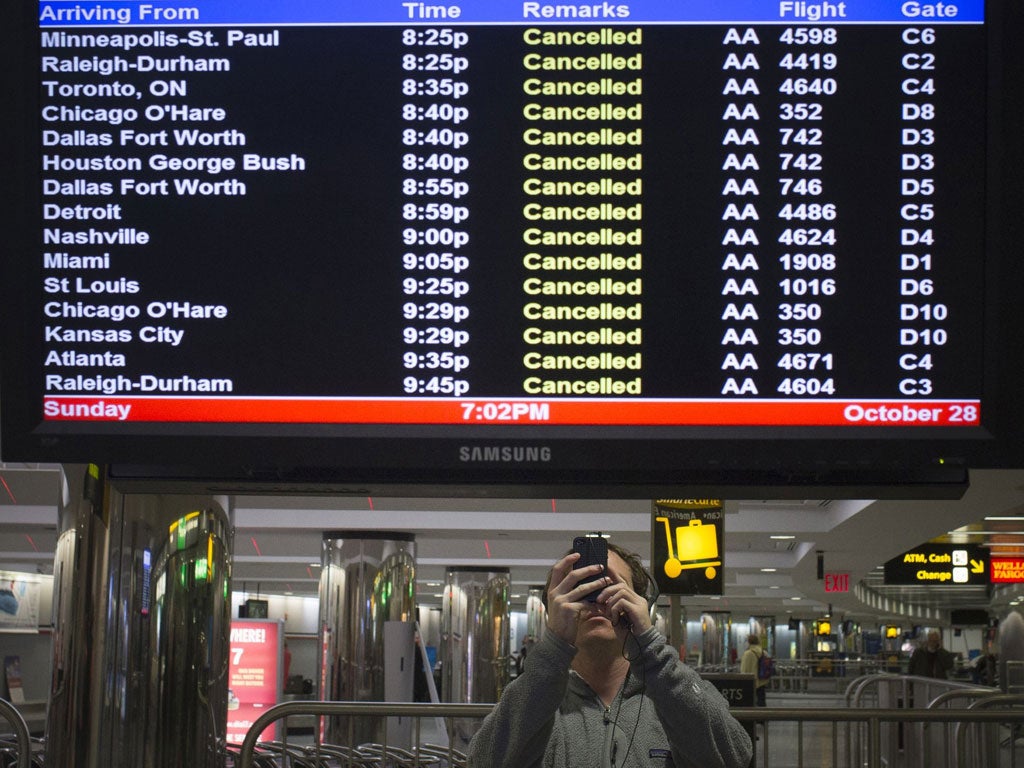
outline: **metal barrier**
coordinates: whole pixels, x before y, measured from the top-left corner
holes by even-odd
[[[385,766],[397,768],[464,768],[466,756],[452,746],[458,720],[483,719],[493,708],[493,704],[440,704],[294,701],[276,705],[262,714],[249,729],[236,757],[236,768],[263,768],[258,759],[259,735],[272,724],[291,716],[311,715],[318,716],[347,716],[350,724],[359,716],[384,718],[383,743],[368,745],[324,745],[318,743],[302,748],[303,755],[297,756],[287,741],[270,745],[276,753],[286,755],[287,768],[303,768],[322,765],[332,759],[334,765],[344,768],[363,768],[367,766]],[[387,718],[414,717],[412,738],[416,746],[412,749],[397,747],[388,742]],[[425,718],[446,721],[446,744],[422,744],[421,723]]]
[[[814,723],[830,724],[831,765],[837,768],[877,768],[896,765],[946,766],[950,768],[994,768],[1008,764],[999,757],[1006,746],[1010,768],[1016,765],[1014,744],[1024,733],[1024,696],[999,694],[985,689],[948,690],[930,701],[927,708],[902,707],[888,708],[854,706],[850,708],[812,709],[778,708],[736,708],[731,711],[742,724],[762,724],[757,764],[771,768],[771,723],[794,723],[797,729],[796,756],[787,753],[785,762],[799,767],[821,765],[821,759],[804,757],[804,727]],[[491,711],[493,704],[421,704],[295,701],[278,705],[266,711],[249,730],[243,743],[231,756],[235,768],[321,768],[328,765],[343,768],[465,768],[465,755],[451,746],[454,721],[484,717]],[[386,727],[383,743],[352,746],[279,742],[260,744],[257,738],[270,725],[291,716],[414,717],[413,749],[388,744]],[[31,741],[26,724],[17,709],[0,699],[0,711],[15,727],[17,743],[17,768],[31,768]],[[421,722],[428,717],[448,725],[447,744],[423,743]],[[886,729],[896,732],[905,725],[904,740],[899,759],[887,749]],[[936,722],[945,726],[939,749],[931,739],[921,737]],[[863,700],[866,691],[880,681],[864,679],[850,685]],[[952,708],[947,705],[957,700],[972,700],[968,708]],[[999,725],[1006,726],[1006,738],[1000,738]],[[916,682],[892,676],[900,684]],[[845,740],[838,737],[840,728],[845,729]]]
[[[803,731],[806,723],[831,723],[832,764],[836,768],[878,768],[900,764],[890,758],[883,759],[883,734],[885,726],[902,724],[961,723],[951,755],[953,768],[981,768],[990,764],[977,762],[975,753],[969,752],[966,725],[1009,723],[1011,735],[1024,728],[1024,710],[1005,711],[988,708],[953,709],[941,708],[854,708],[850,709],[734,708],[731,713],[743,724],[764,724],[758,744],[760,765],[771,768],[769,723],[781,722],[795,723],[798,730],[796,764],[798,768],[822,765],[820,759],[806,763],[803,751]],[[332,716],[340,715],[385,717],[406,716],[417,718],[414,738],[419,741],[419,720],[425,718],[482,718],[492,709],[491,704],[415,704],[340,702],[290,702],[268,709],[251,727],[236,757],[235,768],[261,768],[257,736],[277,720],[296,715]],[[376,757],[357,746],[315,745],[303,747],[300,755],[285,743],[271,745],[278,754],[292,756],[277,764],[297,768],[325,765],[332,756],[337,766],[368,766],[463,768],[465,756],[448,746],[424,745],[408,750],[395,749],[386,743],[370,746],[380,752]],[[845,752],[839,748],[843,743],[838,731],[841,725],[858,735],[852,741],[847,737]],[[916,744],[907,741],[907,755],[917,752]],[[865,749],[850,749],[862,742]]]
[[[775,660],[775,673],[769,683],[769,692],[805,692],[811,690],[831,690],[841,694],[851,680],[868,675],[881,674],[900,674],[906,667],[905,659],[902,664],[873,659],[780,659]],[[710,665],[693,665],[694,670],[700,673],[728,673],[739,672],[741,666],[737,663]]]
[[[958,755],[963,755],[967,764],[980,766],[998,765],[1000,747],[1009,746],[1010,768],[1015,768],[1017,763],[1015,746],[1017,741],[1024,733],[1021,722],[1011,723],[1007,737],[1000,741],[994,725],[984,725],[985,735],[981,738],[974,737],[972,744],[968,739],[970,732],[964,721],[955,726],[955,738]],[[973,712],[984,709],[1024,707],[1024,694],[996,694],[976,701],[969,705],[968,711]]]
[[[14,706],[4,699],[0,699],[0,715],[4,716],[14,728],[16,740],[15,746],[16,752],[16,768],[30,768],[31,748],[31,740],[29,731],[25,720]]]
[[[889,708],[919,710],[949,710],[961,714],[966,711],[964,703],[992,697],[1000,693],[998,689],[950,680],[904,675],[882,673],[857,677],[846,687],[845,704],[852,708]],[[888,722],[881,727],[879,747],[883,760],[889,764],[898,763],[906,768],[952,768],[958,752],[957,738],[950,720],[935,728],[928,721]],[[965,737],[970,734],[972,755],[989,755],[985,761],[970,763],[978,768],[998,765],[995,752],[977,747],[989,741],[998,741],[992,726],[963,732]],[[860,758],[864,742],[847,732],[846,744],[854,760]]]

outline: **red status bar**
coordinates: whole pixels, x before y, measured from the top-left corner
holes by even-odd
[[[63,396],[43,398],[44,418],[49,421],[91,421],[231,423],[407,424],[513,423],[567,425],[735,426],[977,427],[980,423],[979,400],[882,401],[832,400],[486,400],[423,398],[319,398],[197,397],[84,397]]]

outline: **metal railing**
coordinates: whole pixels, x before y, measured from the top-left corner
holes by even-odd
[[[775,659],[775,673],[769,682],[768,692],[797,693],[812,690],[830,690],[841,694],[851,680],[869,674],[889,673],[898,674],[905,671],[906,661],[901,664],[875,659],[786,659]],[[722,663],[718,664],[690,665],[699,673],[739,673],[740,663]]]
[[[879,751],[885,762],[911,768],[952,768],[965,765],[982,766],[999,766],[999,733],[995,724],[979,725],[969,728],[955,728],[955,722],[949,721],[936,725],[923,719],[885,723],[880,733]],[[1024,704],[1024,698],[1004,697],[999,689],[951,680],[883,673],[855,678],[846,688],[845,703],[850,708],[885,708],[952,711],[960,719],[968,709],[983,701],[990,702],[987,708],[1015,709]],[[864,747],[863,741],[847,732],[846,744],[855,763]],[[1016,766],[1016,751],[1008,750],[1009,766]],[[1022,710],[1018,709],[1007,717],[1008,721],[1016,720]]]
[[[383,742],[371,745],[326,745],[315,743],[301,750],[306,754],[299,760],[284,758],[288,768],[304,768],[304,762],[317,766],[333,758],[336,765],[351,768],[386,765],[401,768],[439,767],[458,768],[465,766],[465,755],[453,745],[457,720],[482,719],[493,709],[494,704],[440,704],[365,702],[327,702],[293,701],[271,707],[258,718],[248,730],[236,757],[236,768],[258,768],[259,737],[268,727],[291,716],[349,716],[350,726],[354,717],[376,717],[384,719]],[[417,747],[410,750],[388,743],[387,717],[414,717],[412,738]],[[440,719],[448,726],[443,744],[423,744],[421,725],[427,719]],[[285,735],[284,741],[271,744],[271,751],[280,755],[294,755]],[[287,735],[287,727],[282,732]]]
[[[829,658],[805,659],[776,658],[775,663],[775,673],[769,683],[769,692],[802,692],[810,690],[833,690],[837,693],[842,693],[851,680],[871,675],[907,675],[907,659],[892,661],[873,658],[855,659],[833,659]],[[741,671],[739,663],[721,663],[690,666],[699,673],[733,673]],[[1009,692],[1024,692],[1024,662],[1007,662],[1007,678],[1019,681],[1017,691],[1011,686]],[[956,671],[956,675],[950,682],[978,685],[970,682],[973,671],[967,666],[961,666]]]
[[[777,734],[785,745],[783,763],[801,768],[822,765],[822,756],[805,754],[806,733],[821,725],[817,740],[831,751],[831,765],[837,768],[881,768],[885,766],[968,768],[1001,768],[1016,765],[1016,741],[1024,735],[1024,696],[1003,694],[991,689],[951,689],[932,698],[925,706],[822,708],[734,708],[731,713],[752,732],[759,730],[757,765],[769,768],[778,757],[772,750],[772,736]],[[454,745],[456,724],[485,717],[494,706],[490,704],[437,704],[293,701],[274,706],[262,714],[250,728],[241,746],[229,753],[234,768],[318,768],[329,765],[347,768],[464,768],[466,756]],[[296,716],[330,717],[337,716],[381,718],[384,724],[382,744],[342,745],[287,743],[287,728],[283,728],[284,741],[261,744],[258,737],[272,724]],[[16,768],[31,768],[31,741],[26,723],[14,706],[0,699],[0,714],[6,717],[16,731]],[[388,742],[388,717],[413,717],[412,748]],[[887,680],[858,680],[850,685],[862,702],[871,685],[902,686],[920,681],[887,675]],[[440,743],[425,742],[422,722],[435,722],[432,734]],[[779,733],[770,724],[791,724]],[[949,706],[956,701],[970,701],[969,706]],[[794,725],[797,738],[790,738]]]
[[[3,699],[0,699],[0,714],[8,720],[14,730],[15,742],[14,746],[16,763],[17,768],[30,768],[31,748],[31,738],[26,722],[14,705]]]
[[[949,753],[952,768],[981,768],[999,763],[978,762],[977,756],[970,748],[969,734],[973,727],[988,724],[1008,724],[1010,735],[1024,727],[1024,709],[998,710],[988,708],[946,709],[900,708],[839,708],[817,709],[776,708],[735,708],[731,711],[739,721],[751,728],[763,723],[758,743],[758,764],[770,768],[772,760],[770,723],[794,723],[797,729],[796,756],[787,752],[786,764],[792,764],[794,757],[798,768],[822,765],[821,756],[807,757],[804,753],[804,727],[812,723],[830,724],[831,765],[841,768],[879,768],[897,764],[890,757],[883,759],[886,728],[907,724],[961,724],[956,729],[953,749]],[[481,718],[493,709],[491,704],[415,704],[306,701],[281,704],[271,708],[258,718],[248,732],[236,756],[236,768],[258,768],[260,750],[258,738],[265,729],[279,720],[298,715],[329,716],[416,717],[415,743],[419,743],[419,721],[429,718]],[[465,765],[464,756],[451,746],[405,749],[388,746],[386,729],[384,743],[371,746],[393,759],[374,758],[364,749],[349,745],[349,760],[333,763],[344,767],[373,765],[412,768],[435,766],[442,768],[460,768]],[[279,765],[298,768],[305,765],[318,766],[335,753],[336,746],[314,744],[302,748],[305,758],[288,760],[287,755],[296,753],[286,744],[277,743],[270,745],[275,752],[286,757]],[[904,751],[912,756],[921,746],[908,738]],[[847,739],[841,738],[840,728],[846,729]],[[1013,706],[1022,703],[1014,697]]]

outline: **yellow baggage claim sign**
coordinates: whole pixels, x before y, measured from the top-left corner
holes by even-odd
[[[912,585],[933,584],[943,586],[952,585],[984,585],[988,583],[989,575],[988,554],[979,546],[928,543],[916,548],[886,562],[884,569],[884,584],[889,585]]]
[[[651,558],[653,574],[660,592],[669,595],[722,595],[724,587],[723,568],[723,532],[724,516],[722,500],[714,499],[686,499],[682,500],[659,500],[653,502],[652,523],[652,551]]]

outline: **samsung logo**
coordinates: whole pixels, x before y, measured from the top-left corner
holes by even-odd
[[[551,448],[544,446],[489,446],[479,447],[463,446],[458,449],[460,462],[511,463],[530,463],[549,462],[551,458]]]

